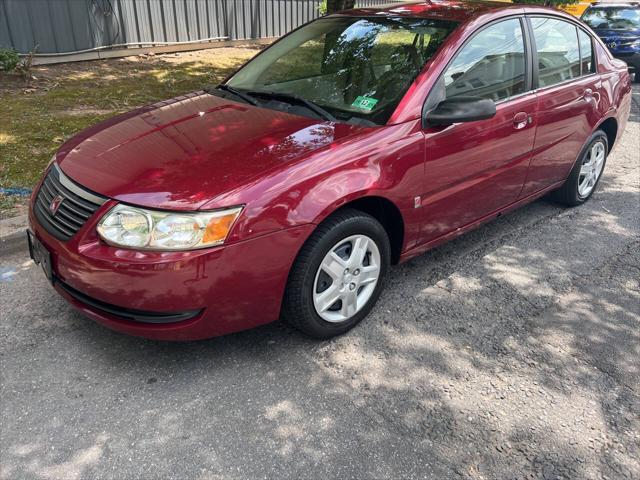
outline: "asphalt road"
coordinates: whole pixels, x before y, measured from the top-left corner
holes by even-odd
[[[640,478],[640,89],[636,88],[633,120],[609,160],[602,183],[591,202],[577,209],[565,209],[542,200],[393,270],[388,287],[370,318],[346,336],[327,342],[310,341],[280,323],[232,336],[188,344],[162,343],[127,337],[104,329],[74,312],[47,284],[41,271],[29,262],[25,248],[4,248],[0,255],[1,479],[129,479],[336,478],[343,479],[396,478],[608,478]]]

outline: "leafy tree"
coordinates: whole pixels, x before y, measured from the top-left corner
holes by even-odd
[[[355,4],[355,0],[326,0],[326,13],[330,14],[339,11],[354,8]]]

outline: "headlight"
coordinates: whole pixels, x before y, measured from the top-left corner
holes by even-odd
[[[100,237],[108,244],[136,249],[161,250],[188,250],[208,247],[223,244],[235,221],[242,210],[242,206],[218,211],[189,213],[153,211],[119,204],[110,210],[101,220],[97,228]]]

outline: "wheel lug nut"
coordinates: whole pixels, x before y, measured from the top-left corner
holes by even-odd
[[[345,275],[349,273],[349,269],[347,269],[349,268],[345,269],[344,273]]]
[[[355,283],[351,283],[349,286],[350,291],[351,290],[354,290],[356,286]]]
[[[360,270],[358,269],[357,268],[354,272],[353,271],[354,275],[356,275],[356,276],[360,274]]]

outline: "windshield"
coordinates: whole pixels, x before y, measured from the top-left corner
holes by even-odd
[[[607,8],[588,9],[583,16],[582,20],[595,30],[598,29],[621,30],[635,30],[640,29],[640,8],[618,7],[609,7]]]
[[[237,72],[226,84],[238,92],[251,94],[260,102],[266,97],[259,92],[275,93],[271,100],[286,101],[288,95],[311,102],[332,115],[339,121],[359,120],[378,125],[385,124],[406,91],[426,63],[456,26],[455,22],[420,18],[370,18],[341,16],[319,19],[293,32],[252,60]],[[275,108],[276,102],[271,101],[267,106]]]

